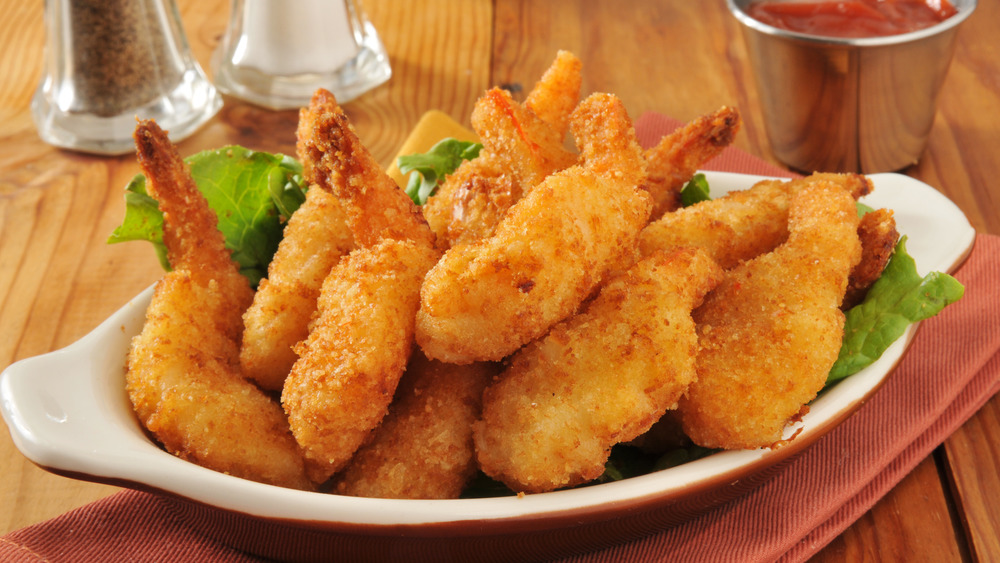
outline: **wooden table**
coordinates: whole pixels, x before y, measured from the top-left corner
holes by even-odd
[[[530,88],[560,48],[574,51],[584,61],[584,92],[616,92],[635,118],[650,109],[686,120],[724,105],[739,106],[746,121],[735,145],[771,161],[754,83],[740,32],[722,1],[664,0],[631,4],[614,1],[427,0],[420,2],[366,1],[367,8],[390,53],[394,74],[392,81],[346,106],[364,141],[385,165],[423,112],[437,108],[466,123],[476,97],[490,85]],[[124,214],[122,187],[138,169],[134,157],[93,157],[56,150],[38,139],[28,108],[43,65],[42,2],[1,1],[0,31],[0,366],[71,344],[162,274],[155,258],[146,244],[105,245],[105,239]],[[869,512],[818,555],[815,560],[998,560],[1000,553],[1000,397],[994,398]],[[924,158],[905,173],[933,185],[958,204],[978,231],[1000,235],[1000,153],[1000,42],[994,25],[1000,20],[1000,3],[985,1],[964,25]],[[4,431],[0,434],[0,533],[38,522],[112,493],[117,489],[49,475],[24,459]],[[292,152],[297,115],[295,111],[271,112],[227,98],[224,109],[207,126],[179,145],[183,155],[233,142],[262,150]],[[230,5],[226,0],[178,0],[193,52],[204,67],[224,30]]]

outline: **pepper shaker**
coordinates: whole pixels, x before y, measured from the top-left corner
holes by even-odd
[[[213,79],[217,87],[224,93],[270,109],[291,109],[306,106],[318,87],[331,91],[342,104],[385,82],[391,77],[391,67],[384,47],[375,29],[354,0],[232,0],[229,26],[212,59]]]
[[[174,0],[45,0],[46,48],[46,67],[32,101],[32,114],[42,140],[56,146],[95,154],[123,154],[134,150],[132,136],[137,118],[154,119],[177,140],[186,137],[218,112],[222,104],[221,96],[192,56]]]

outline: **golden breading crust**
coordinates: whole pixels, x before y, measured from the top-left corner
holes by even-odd
[[[339,262],[324,279],[317,303],[317,313],[306,340],[294,347],[298,357],[283,385],[282,401],[295,438],[304,449],[311,477],[319,483],[343,467],[385,416],[412,349],[415,319],[423,277],[441,255],[433,246],[433,234],[410,199],[381,168],[361,142],[331,93],[321,90],[316,93],[309,108],[301,114],[300,139],[303,153],[309,156],[316,185],[328,189],[343,203],[357,248]]]
[[[242,377],[239,371],[238,352],[242,329],[242,313],[252,299],[252,290],[232,260],[216,225],[218,221],[192,180],[182,160],[162,130],[151,121],[140,122],[135,135],[140,164],[149,181],[149,192],[157,199],[164,214],[164,238],[173,269],[157,284],[142,332],[133,339],[127,360],[126,388],[140,421],[171,453],[205,467],[255,481],[301,489],[314,488],[305,475],[303,459],[279,405]]]
[[[584,311],[555,326],[548,335],[515,353],[509,366],[485,392],[482,421],[476,424],[475,441],[481,470],[518,492],[541,492],[586,482],[601,475],[612,445],[635,438],[650,428],[668,409],[672,409],[695,377],[697,338],[691,312],[722,277],[722,270],[700,249],[680,249],[669,255],[653,255],[606,284]]]
[[[584,166],[574,166],[549,176],[510,209],[491,237],[450,248],[428,275],[421,290],[421,306],[417,316],[416,340],[428,357],[447,362],[498,361],[530,341],[545,334],[552,325],[575,312],[584,299],[590,296],[609,272],[633,261],[638,234],[648,221],[651,204],[648,194],[639,187],[645,176],[645,163],[629,119],[617,97],[597,93],[580,104],[595,123],[580,129],[579,141],[585,155]]]
[[[242,315],[245,327],[240,353],[240,363],[244,375],[266,390],[281,391],[285,379],[297,357],[293,350],[294,345],[306,338],[322,282],[335,264],[353,248],[353,238],[346,222],[346,215],[342,205],[330,192],[317,186],[307,191],[305,202],[293,213],[284,230],[283,238],[268,268],[268,277],[261,281],[250,308]]]
[[[851,269],[859,262],[861,251],[857,233],[858,219],[853,197],[839,185],[821,179],[800,190],[791,200],[788,240],[777,249],[742,264],[727,273],[721,284],[707,297],[704,304],[694,312],[701,349],[697,360],[698,378],[678,407],[685,433],[698,445],[711,448],[741,449],[770,446],[781,440],[784,427],[822,388],[841,346],[844,315],[839,309]]]
[[[663,137],[657,144],[646,151],[645,155],[649,165],[649,176],[645,186],[653,198],[654,206],[651,217],[655,219],[680,207],[680,193],[685,184],[691,179],[700,167],[732,143],[741,126],[741,118],[737,108],[723,107],[713,113],[701,116]]]
[[[422,354],[415,352],[400,382],[393,403],[371,442],[359,449],[347,467],[334,478],[333,491],[339,494],[381,498],[458,498],[477,469],[473,448],[472,429],[480,414],[483,389],[497,372],[497,365],[492,363],[477,363],[465,365],[446,364],[426,359]]]
[[[357,249],[337,264],[324,282],[318,304],[318,313],[307,339],[295,347],[299,356],[284,384],[282,401],[295,437],[305,450],[313,479],[322,482],[347,464],[356,449],[368,440],[371,432],[385,415],[410,354],[413,340],[413,319],[419,303],[419,288],[426,270],[437,260],[437,251],[413,242],[386,239],[372,247]]]
[[[871,180],[859,174],[837,174],[817,173],[806,178],[791,180],[764,180],[745,190],[731,192],[725,196],[696,204],[667,214],[649,224],[640,235],[639,249],[643,255],[659,250],[668,250],[675,247],[696,246],[703,248],[725,269],[729,269],[744,261],[772,250],[787,239],[789,207],[794,194],[817,181],[822,180],[838,184],[856,199],[871,192]]]

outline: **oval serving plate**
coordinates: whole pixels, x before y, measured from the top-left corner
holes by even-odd
[[[0,377],[0,406],[16,446],[32,462],[55,474],[166,494],[172,502],[195,503],[196,510],[185,510],[191,525],[231,545],[265,557],[308,560],[335,554],[352,560],[403,557],[407,559],[517,560],[559,557],[633,539],[680,522],[749,490],[787,460],[843,421],[879,388],[905,353],[918,327],[912,326],[874,364],[820,394],[802,420],[786,429],[785,438],[795,437],[780,448],[722,452],[672,468],[611,483],[519,497],[446,500],[398,500],[358,498],[285,489],[240,479],[194,465],[168,454],[149,439],[134,416],[124,388],[124,361],[131,337],[140,331],[152,290],[148,288],[79,341],[63,349],[10,365]],[[872,174],[875,191],[861,201],[872,207],[893,208],[899,232],[908,236],[907,248],[922,275],[930,271],[954,271],[970,251],[976,235],[963,213],[948,199],[926,184],[898,174]],[[713,196],[748,187],[764,177],[706,171]]]

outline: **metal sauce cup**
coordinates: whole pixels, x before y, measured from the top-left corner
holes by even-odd
[[[745,11],[751,0],[726,0],[731,12],[741,22],[750,60],[756,76],[767,132],[775,157],[800,171],[853,172],[871,173],[894,171],[916,163],[924,149],[933,122],[938,94],[952,59],[958,27],[976,8],[977,0],[952,0],[957,14],[929,28],[899,35],[867,38],[839,38],[823,37],[780,29],[751,18]]]

